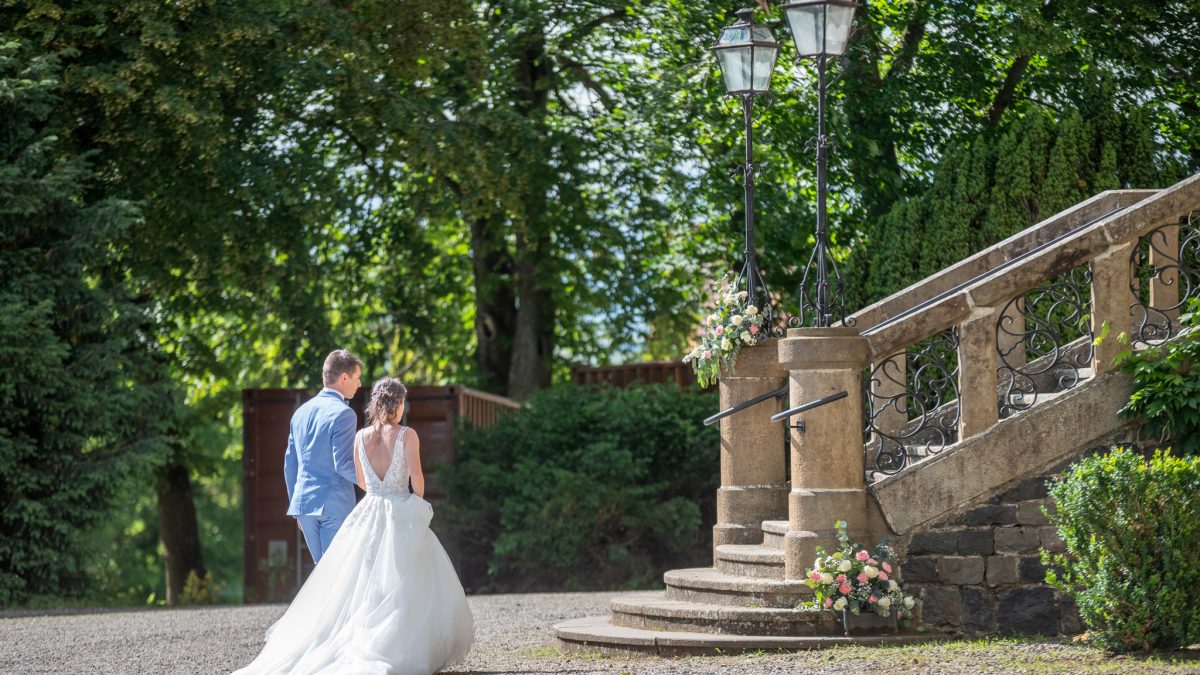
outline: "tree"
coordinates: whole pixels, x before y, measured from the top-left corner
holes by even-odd
[[[163,427],[153,411],[169,404],[169,392],[153,384],[158,368],[144,310],[98,275],[109,254],[105,242],[138,222],[139,212],[129,201],[88,198],[98,177],[90,161],[54,135],[48,121],[59,102],[61,69],[58,60],[21,41],[3,40],[0,49],[0,149],[0,377],[0,603],[9,604],[37,594],[78,595],[86,591],[87,548],[81,545],[90,530],[106,519],[116,499],[131,480],[141,478],[163,459]]]

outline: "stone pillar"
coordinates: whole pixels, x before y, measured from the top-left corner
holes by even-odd
[[[1128,333],[1132,328],[1131,308],[1134,298],[1130,290],[1130,257],[1135,242],[1127,242],[1113,248],[1089,262],[1092,278],[1091,287],[1092,329],[1095,337],[1101,337],[1104,324],[1108,324],[1107,333],[1094,348],[1092,367],[1095,375],[1112,370],[1115,354],[1129,347],[1118,342],[1118,335],[1123,332]],[[1153,303],[1155,284],[1159,282],[1153,281],[1151,288],[1151,306]],[[1172,286],[1177,294],[1177,287]]]
[[[1004,330],[997,330],[997,339],[1000,352],[1008,364],[1014,368],[1018,368],[1026,364],[1026,351],[1024,337],[1025,328],[1024,301],[1009,303],[1001,315],[1000,320]]]
[[[802,328],[788,330],[788,337],[779,342],[779,362],[790,371],[790,407],[843,391],[849,396],[790,418],[790,424],[803,419],[806,429],[802,432],[791,430],[791,463],[792,487],[788,500],[788,531],[785,538],[785,579],[800,579],[815,559],[815,547],[819,545],[829,550],[837,546],[834,524],[838,519],[847,521],[853,539],[867,541],[867,503],[864,476],[862,388],[863,370],[869,362],[869,344],[852,328]]]
[[[1154,231],[1150,237],[1149,263],[1156,268],[1161,268],[1161,272],[1150,280],[1149,299],[1149,306],[1159,311],[1174,324],[1178,325],[1179,315],[1180,289],[1179,266],[1180,252],[1179,233],[1180,227],[1176,225],[1169,225]],[[1126,256],[1131,251],[1127,249]]]
[[[998,422],[999,406],[997,395],[997,372],[999,361],[997,349],[997,321],[1001,311],[997,308],[979,308],[959,326],[958,368],[959,398],[960,411],[958,441],[963,441],[989,428]]]
[[[785,430],[781,424],[771,422],[769,418],[781,410],[781,404],[772,398],[720,420],[720,467],[721,485],[717,493],[717,521],[713,533],[713,547],[728,544],[760,544],[762,539],[761,521],[783,519],[786,509]],[[776,339],[761,344],[741,348],[733,374],[723,375],[719,381],[720,407],[724,410],[763,394],[777,390],[785,385],[787,372],[778,364]]]

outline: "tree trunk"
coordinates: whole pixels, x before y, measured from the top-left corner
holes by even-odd
[[[553,346],[554,316],[554,296],[539,283],[538,262],[542,260],[549,242],[547,237],[531,248],[522,232],[517,234],[518,251],[517,284],[520,301],[517,318],[507,396],[522,401],[538,390],[549,386],[551,379],[551,357]]]
[[[200,543],[196,514],[188,467],[176,461],[165,467],[157,488],[159,522],[161,539],[164,549],[164,558],[167,599],[167,605],[174,606],[179,604],[185,583],[190,573],[194,572],[202,579],[206,574]]]
[[[509,379],[517,317],[512,275],[513,271],[512,259],[505,242],[503,227],[498,217],[476,218],[471,224],[474,287],[475,291],[475,330],[477,343],[476,356],[479,367],[486,380],[485,388],[498,393],[507,393],[509,386]]]

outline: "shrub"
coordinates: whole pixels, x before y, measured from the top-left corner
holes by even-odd
[[[1131,374],[1134,382],[1134,392],[1121,413],[1138,419],[1144,432],[1158,438],[1160,443],[1169,439],[1176,450],[1185,455],[1200,455],[1200,372],[1200,326],[1197,321],[1197,304],[1193,301],[1189,306],[1189,312],[1179,318],[1185,327],[1175,339],[1159,346],[1135,351],[1126,351],[1117,356],[1117,362],[1123,370]]]
[[[1180,458],[1159,450],[1148,460],[1129,449],[1116,448],[1106,454],[1086,458],[1053,484],[1051,494],[1057,504],[1057,514],[1051,517],[1067,547],[1067,555],[1042,554],[1048,563],[1063,570],[1060,575],[1049,571],[1046,581],[1075,598],[1090,635],[1109,650],[1122,651],[1183,648],[1200,640],[1200,603],[1197,598],[1200,578],[1200,457]]]
[[[464,585],[473,590],[502,591],[595,589],[645,586],[655,582],[671,564],[708,557],[719,473],[717,428],[702,426],[702,419],[717,409],[716,395],[688,393],[671,386],[646,385],[620,390],[563,386],[536,393],[525,409],[484,430],[459,432],[456,463],[435,468],[437,480],[448,496],[433,524],[459,554]]]

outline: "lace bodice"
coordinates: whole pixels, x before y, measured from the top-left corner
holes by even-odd
[[[359,435],[358,446],[360,464],[363,470],[367,495],[386,496],[407,496],[409,492],[409,474],[403,442],[406,427],[400,427],[392,451],[392,459],[382,479],[368,459],[362,434]]]

